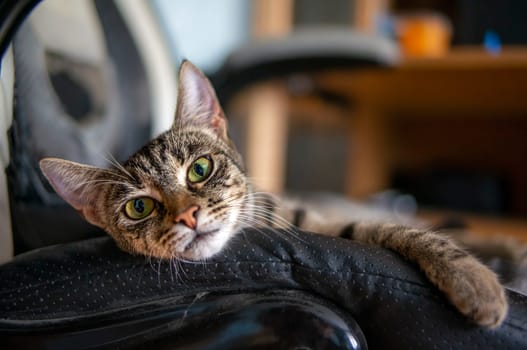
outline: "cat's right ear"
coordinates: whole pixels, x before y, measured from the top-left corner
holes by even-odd
[[[97,205],[97,199],[99,198],[101,187],[96,185],[104,181],[104,177],[109,171],[57,158],[45,158],[40,161],[40,167],[43,173],[57,193],[68,203],[74,208],[90,223],[103,228],[103,222],[98,214]]]
[[[172,128],[178,128],[183,125],[204,128],[212,131],[217,135],[228,142],[227,127],[227,121],[212,85],[206,76],[201,71],[189,61],[186,60],[182,62],[179,72],[178,100],[174,124]]]

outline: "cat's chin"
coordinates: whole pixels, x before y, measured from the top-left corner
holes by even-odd
[[[180,247],[179,251],[174,252],[174,256],[177,258],[196,261],[207,259],[212,257],[221,251],[233,235],[232,230],[220,229],[211,230],[202,232],[195,232],[189,237],[188,241],[182,249]]]

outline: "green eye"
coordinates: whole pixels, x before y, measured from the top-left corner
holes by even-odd
[[[131,219],[136,220],[142,219],[146,217],[151,214],[155,206],[154,200],[148,197],[141,197],[134,199],[130,200],[126,203],[125,208],[126,215]]]
[[[211,173],[212,169],[212,160],[208,157],[201,157],[194,161],[191,165],[188,172],[188,180],[192,183],[196,183],[204,181]]]

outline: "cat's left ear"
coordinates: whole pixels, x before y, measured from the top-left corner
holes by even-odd
[[[74,208],[89,222],[94,225],[104,228],[104,222],[100,214],[103,207],[102,187],[100,185],[114,180],[111,171],[102,169],[56,158],[45,158],[40,161],[40,167],[43,173],[57,193],[68,203]]]
[[[175,119],[173,128],[178,128],[184,125],[190,125],[211,130],[226,141],[228,140],[227,129],[227,122],[223,111],[218,100],[214,89],[211,83],[201,71],[189,61],[183,61],[180,68],[179,77],[178,100]]]

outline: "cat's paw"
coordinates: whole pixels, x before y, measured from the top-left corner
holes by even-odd
[[[450,300],[460,312],[472,320],[479,325],[491,328],[495,328],[501,325],[507,314],[508,306],[503,286],[499,282],[495,273],[479,262],[470,255],[460,260],[451,262],[451,267],[450,272],[439,287],[445,292]]]

